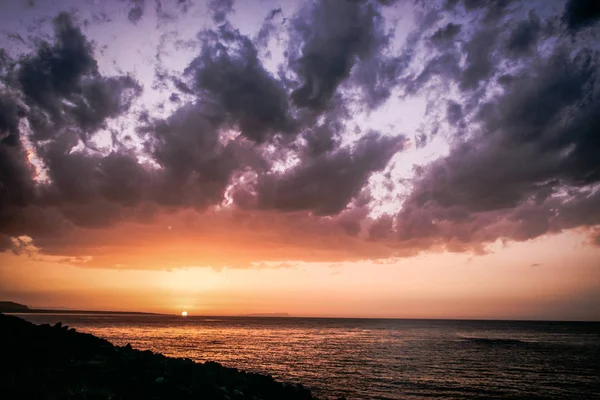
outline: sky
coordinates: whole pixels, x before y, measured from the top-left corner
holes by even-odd
[[[600,3],[587,0],[534,1],[420,0],[253,0],[249,1],[151,0],[3,0],[0,11],[0,298],[36,307],[224,315],[287,313],[294,316],[352,317],[600,320]]]

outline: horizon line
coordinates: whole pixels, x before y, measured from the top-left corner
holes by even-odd
[[[163,317],[177,317],[182,319],[199,318],[245,318],[268,319],[327,319],[350,320],[395,320],[418,321],[453,321],[508,322],[528,322],[551,323],[600,323],[600,319],[595,320],[541,319],[490,318],[458,317],[453,318],[445,317],[388,317],[366,316],[341,316],[291,315],[270,315],[261,313],[228,315],[194,314],[185,316],[175,313],[161,313],[151,312],[129,311],[91,310],[78,310],[64,309],[60,310],[50,309],[28,309],[30,310],[12,311],[4,311],[0,310],[0,313],[10,315],[34,314],[65,315],[95,315],[140,316]]]

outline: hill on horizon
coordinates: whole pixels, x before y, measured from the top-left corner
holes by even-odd
[[[10,301],[0,301],[0,312],[7,311],[26,311],[30,310],[28,306],[18,303]]]

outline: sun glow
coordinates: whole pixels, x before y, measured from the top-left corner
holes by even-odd
[[[182,317],[187,317],[188,314],[187,311],[182,311],[181,313]]]

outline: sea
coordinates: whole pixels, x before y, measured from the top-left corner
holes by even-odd
[[[302,384],[320,398],[379,399],[600,399],[600,323],[449,320],[355,319],[251,317],[192,317],[140,315],[21,314],[22,318],[38,324],[59,322],[106,339],[117,345],[131,344],[134,348],[162,353],[169,356],[189,358],[198,362],[215,361],[229,367],[271,375],[279,381]]]

